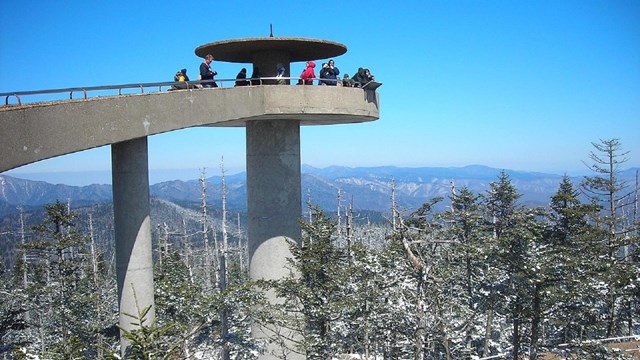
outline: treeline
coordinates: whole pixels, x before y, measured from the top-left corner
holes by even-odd
[[[206,215],[205,198],[200,231],[164,228],[156,233],[155,280],[156,320],[146,320],[146,308],[131,316],[133,322],[142,323],[141,330],[125,334],[131,342],[128,359],[254,359],[267,342],[281,344],[280,359],[297,352],[311,359],[331,359],[354,353],[370,359],[469,359],[499,355],[537,360],[544,352],[584,359],[623,359],[631,356],[595,340],[637,335],[640,329],[640,232],[638,217],[638,183],[626,184],[616,175],[627,156],[616,139],[594,143],[590,166],[595,173],[576,185],[566,176],[545,208],[527,208],[519,203],[520,195],[505,172],[500,174],[485,193],[477,194],[451,184],[450,205],[445,211],[434,211],[441,198],[433,199],[414,212],[403,211],[394,204],[387,225],[357,224],[352,210],[342,208],[332,219],[310,204],[302,222],[303,235],[299,243],[292,243],[291,276],[277,281],[248,281],[246,242],[242,233],[229,234],[223,206],[221,228],[213,231]],[[103,256],[91,231],[81,234],[74,230],[73,214],[63,203],[49,204],[45,221],[33,230],[37,237],[22,244],[14,269],[2,270],[0,336],[4,358],[115,358],[119,352],[116,290],[113,260]],[[253,339],[251,326],[271,329],[269,338]],[[264,299],[265,290],[277,293],[283,301],[273,305]]]

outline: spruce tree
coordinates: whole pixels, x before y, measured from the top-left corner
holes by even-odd
[[[482,342],[476,341],[481,330],[485,327],[481,322],[480,300],[483,296],[480,290],[482,282],[486,274],[485,258],[483,245],[487,236],[483,220],[482,208],[478,196],[464,186],[457,194],[454,188],[450,196],[451,202],[450,209],[439,216],[444,222],[445,226],[441,235],[445,239],[449,239],[451,243],[449,271],[457,276],[452,280],[458,290],[462,290],[451,295],[457,297],[460,305],[458,315],[466,320],[460,325],[464,332],[461,347],[470,354],[478,354],[482,352]]]
[[[594,300],[595,289],[593,288],[598,272],[593,265],[598,261],[599,253],[597,244],[594,240],[601,231],[589,221],[599,212],[599,207],[591,203],[583,204],[580,199],[580,195],[569,178],[564,176],[556,193],[552,196],[549,211],[547,215],[548,225],[545,232],[543,245],[546,249],[546,265],[544,273],[549,288],[546,292],[545,301],[549,306],[548,315],[550,319],[549,338],[554,339],[550,345],[579,341],[585,338],[598,338],[599,323],[593,311],[597,304]]]
[[[28,328],[27,314],[29,306],[28,298],[22,289],[13,285],[10,272],[5,271],[4,260],[0,264],[0,355],[6,358],[5,354],[9,354],[28,344],[28,341],[23,331]]]
[[[618,139],[607,139],[593,144],[595,150],[590,153],[590,169],[597,174],[590,176],[586,176],[581,185],[583,192],[593,204],[601,206],[600,214],[594,220],[602,230],[594,240],[601,252],[596,263],[600,274],[598,278],[598,292],[606,294],[602,300],[606,311],[604,315],[606,333],[607,337],[625,334],[624,324],[628,324],[627,328],[630,333],[637,321],[637,315],[631,309],[637,302],[637,287],[640,268],[635,255],[639,247],[637,220],[629,221],[630,209],[634,204],[629,186],[620,176],[621,167],[627,162],[628,152],[624,151]]]
[[[190,281],[188,268],[177,250],[169,250],[162,263],[157,262],[154,271],[155,295],[157,326],[171,325],[169,329],[163,333],[164,341],[170,347],[174,344],[183,344],[180,348],[184,357],[200,349],[212,348],[219,336],[210,330],[210,300],[204,294],[201,286]],[[207,337],[201,337],[203,332],[207,332]]]
[[[534,235],[531,231],[531,217],[517,201],[522,196],[517,191],[507,173],[503,171],[499,174],[497,181],[490,184],[490,188],[484,198],[487,209],[487,214],[493,237],[487,259],[498,273],[488,280],[488,294],[497,306],[489,308],[489,312],[507,315],[512,327],[511,338],[511,345],[514,356],[519,356],[524,332],[524,321],[526,308],[529,304],[530,284],[525,274],[530,259],[529,254],[531,242]],[[494,300],[505,299],[500,303]]]
[[[336,245],[336,224],[326,216],[318,207],[313,207],[313,222],[300,221],[303,233],[301,247],[291,242],[290,247],[293,257],[290,262],[293,271],[290,277],[270,283],[279,297],[285,299],[278,317],[283,326],[301,334],[297,348],[291,350],[305,354],[308,359],[328,359],[337,353],[341,338],[336,331],[338,327],[336,325],[342,316],[342,312],[350,298],[342,286],[348,276],[348,253]]]
[[[45,206],[46,216],[42,223],[34,227],[36,239],[24,245],[27,256],[31,261],[26,265],[30,273],[31,282],[26,291],[42,305],[30,312],[34,317],[33,321],[40,326],[42,335],[34,341],[35,349],[45,357],[54,358],[74,358],[86,356],[95,356],[97,350],[95,345],[97,333],[94,325],[98,322],[94,306],[95,302],[91,295],[93,290],[90,274],[87,270],[90,263],[86,248],[87,238],[76,230],[75,220],[77,215],[69,210],[66,204],[58,202]]]

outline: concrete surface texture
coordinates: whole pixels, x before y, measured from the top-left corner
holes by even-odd
[[[180,129],[199,126],[242,127],[249,121],[255,121],[279,119],[300,121],[300,125],[319,125],[375,121],[379,116],[379,102],[377,93],[356,88],[341,87],[273,85],[184,90],[55,102],[51,103],[0,107],[0,172],[45,159],[119,142]]]
[[[112,145],[113,198],[116,257],[116,268],[118,289],[119,317],[119,325],[122,330],[132,330],[136,328],[133,324],[137,320],[125,314],[136,316],[146,308],[152,306],[143,323],[149,325],[153,323],[155,316],[153,276],[152,244],[151,235],[149,196],[147,138],[145,137]],[[130,342],[122,336],[121,341],[123,352]]]

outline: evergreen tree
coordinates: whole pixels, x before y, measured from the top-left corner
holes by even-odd
[[[601,231],[589,221],[599,212],[599,207],[592,204],[583,204],[579,198],[579,194],[568,177],[564,176],[557,191],[551,199],[550,208],[547,217],[549,222],[544,237],[543,245],[546,250],[544,273],[547,289],[544,299],[550,309],[547,312],[551,322],[548,336],[552,345],[581,340],[587,338],[597,338],[605,335],[598,333],[600,327],[597,314],[593,310],[597,308],[594,285],[598,271],[593,265],[597,263],[600,251],[594,238],[598,238]]]
[[[595,150],[590,153],[592,163],[590,167],[597,175],[585,177],[582,183],[583,193],[595,204],[601,206],[600,216],[593,220],[605,231],[600,232],[595,240],[601,252],[597,260],[599,276],[598,280],[598,291],[606,294],[603,300],[606,335],[608,337],[631,333],[637,322],[637,316],[632,309],[638,304],[637,294],[638,275],[640,268],[635,256],[638,252],[639,246],[637,222],[628,220],[629,214],[634,213],[628,210],[633,204],[631,193],[628,189],[628,184],[620,178],[620,168],[627,160],[628,152],[624,152],[618,139],[607,139],[593,144]],[[627,324],[627,332],[623,327]]]
[[[332,331],[332,323],[340,319],[340,308],[344,306],[343,301],[347,301],[348,297],[343,297],[341,285],[345,275],[343,269],[348,262],[347,254],[334,243],[336,224],[326,217],[320,209],[316,207],[312,223],[302,222],[303,238],[301,247],[295,247],[291,248],[295,261],[294,266],[300,274],[301,286],[298,291],[293,292],[302,306],[302,311],[306,324],[305,336],[307,347],[306,352],[308,358],[326,359],[335,353],[334,342],[337,338]]]
[[[95,312],[93,299],[89,294],[93,291],[87,268],[88,261],[85,237],[78,233],[75,227],[76,214],[68,210],[68,206],[59,202],[45,206],[46,216],[45,220],[34,228],[37,238],[24,246],[28,256],[33,261],[26,265],[31,273],[31,282],[27,291],[41,305],[29,313],[40,328],[41,336],[33,342],[42,355],[53,359],[74,358],[86,356],[93,356],[97,353],[95,325],[98,321]]]
[[[484,326],[481,322],[480,299],[484,297],[480,290],[482,282],[486,274],[485,258],[483,245],[487,236],[484,224],[481,204],[479,202],[479,197],[464,186],[458,194],[454,189],[450,195],[451,203],[449,210],[439,216],[444,222],[445,226],[441,235],[444,239],[451,239],[450,264],[444,268],[452,274],[456,274],[452,281],[460,291],[453,294],[457,298],[460,305],[457,315],[460,319],[460,330],[464,332],[463,339],[459,346],[462,351],[466,351],[470,354],[478,354],[482,352],[483,343],[481,333]]]
[[[182,344],[181,348],[182,356],[188,356],[198,350],[205,351],[213,347],[217,339],[219,341],[219,332],[211,330],[211,300],[203,294],[203,289],[197,284],[191,282],[188,269],[179,252],[170,250],[161,264],[157,262],[154,271],[156,314],[156,321],[158,326],[170,324],[170,331],[166,331],[163,335],[167,344]],[[219,320],[216,315],[216,323],[219,328]]]
[[[488,283],[490,296],[494,301],[496,295],[503,300],[501,306],[489,308],[491,312],[495,311],[506,315],[511,323],[511,344],[514,357],[519,356],[524,332],[524,323],[526,307],[530,305],[528,296],[531,292],[531,284],[526,275],[526,271],[530,266],[530,246],[535,237],[532,214],[526,212],[517,202],[521,196],[513,185],[508,175],[504,171],[499,174],[497,182],[492,182],[485,198],[493,238],[487,260],[499,272],[496,277],[490,278]]]
[[[6,358],[5,354],[11,353],[13,351],[17,351],[19,347],[26,346],[28,342],[23,333],[27,329],[29,325],[26,318],[29,303],[26,295],[22,289],[14,287],[12,283],[11,274],[4,269],[4,260],[0,264],[0,354]]]
[[[132,330],[122,329],[122,336],[128,339],[130,344],[126,349],[124,359],[129,360],[174,360],[183,359],[180,349],[182,342],[173,340],[174,327],[175,323],[166,322],[160,325],[156,322],[148,323],[147,315],[152,308],[150,304],[149,306],[143,309],[137,308],[137,314],[126,314],[131,318],[131,322],[136,327]],[[107,358],[111,360],[119,359],[118,355],[112,355]]]
[[[414,311],[413,304],[406,304],[405,288],[399,284],[406,284],[411,281],[408,275],[411,271],[410,265],[403,258],[404,249],[396,242],[392,242],[380,249],[374,249],[358,243],[352,246],[352,258],[351,262],[352,274],[348,283],[342,284],[349,289],[350,299],[341,330],[341,334],[345,340],[343,351],[364,354],[367,358],[377,353],[401,353],[399,344],[405,344],[415,336],[411,329],[415,329],[413,317]],[[391,343],[389,339],[395,339],[395,343]],[[413,349],[409,348],[408,352],[409,356]]]
[[[285,299],[281,307],[278,321],[282,322],[281,327],[292,329],[301,335],[296,349],[290,349],[305,354],[308,359],[328,359],[338,352],[344,340],[338,332],[344,309],[348,308],[349,294],[342,285],[347,282],[350,275],[348,253],[336,245],[336,224],[316,206],[313,210],[313,222],[301,221],[303,233],[301,246],[291,243],[290,247],[293,257],[290,262],[293,271],[290,277],[269,283],[277,293],[278,297]]]

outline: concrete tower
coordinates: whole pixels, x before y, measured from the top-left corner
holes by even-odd
[[[298,241],[302,235],[298,222],[301,212],[300,126],[372,122],[380,117],[378,95],[375,91],[356,88],[325,86],[277,86],[265,79],[264,85],[145,93],[0,107],[0,172],[45,159],[107,145],[111,147],[117,274],[121,327],[129,330],[136,329],[127,313],[137,315],[137,309],[152,308],[148,316],[149,323],[154,315],[153,278],[149,201],[147,137],[191,127],[246,127],[250,274],[251,279],[277,279],[287,275],[286,258],[290,255],[285,239]],[[201,57],[211,53],[217,61],[252,63],[264,77],[275,76],[277,63],[284,64],[288,77],[291,63],[335,57],[346,53],[346,46],[337,43],[315,39],[270,37],[221,41],[200,46],[194,51]],[[35,94],[39,92],[14,92],[0,94],[5,97]],[[282,348],[272,347],[270,351],[280,353]],[[73,90],[86,92],[92,89],[79,88]],[[274,357],[265,353],[265,359]]]
[[[292,257],[288,245],[288,240],[299,242],[301,238],[299,220],[302,214],[301,199],[300,123],[306,121],[312,121],[322,114],[301,112],[296,114],[284,114],[270,118],[245,122],[246,130],[247,199],[248,213],[249,273],[251,280],[266,279],[281,279],[290,273],[286,259]],[[264,77],[275,77],[278,63],[286,68],[285,77],[290,77],[290,63],[331,58],[344,54],[347,50],[344,45],[329,41],[310,39],[268,37],[221,41],[200,46],[195,51],[197,55],[204,58],[208,54],[212,54],[217,61],[252,63],[254,68]],[[261,359],[281,358],[285,350],[275,345],[271,345]],[[262,329],[254,328],[254,335],[268,337],[269,333]],[[335,119],[330,123],[350,122],[346,119]],[[326,90],[332,91],[341,90],[330,85]],[[348,104],[337,102],[329,106],[343,106]],[[286,358],[296,358],[296,354],[289,353]],[[273,80],[265,80],[263,84],[274,84]],[[307,86],[300,86],[298,90],[302,92]],[[295,96],[288,101],[300,101]],[[278,301],[272,294],[270,301]]]

